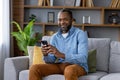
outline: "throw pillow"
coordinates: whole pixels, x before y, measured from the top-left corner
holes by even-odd
[[[95,72],[96,72],[96,52],[97,52],[95,48],[94,50],[90,50],[88,53],[88,65],[89,71],[90,73]]]
[[[33,62],[33,56],[34,50],[34,46],[27,46],[28,53],[29,57],[29,66],[31,66]]]
[[[34,45],[34,49],[33,60],[33,64],[45,64],[44,60],[43,59],[43,55],[41,49],[41,47],[35,46]]]

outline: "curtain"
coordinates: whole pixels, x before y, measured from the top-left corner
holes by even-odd
[[[10,28],[9,24],[10,26],[9,19],[10,21],[9,16],[9,0],[0,0],[0,11],[1,9],[0,16],[0,80],[5,80],[3,79],[4,73],[4,62],[5,58],[9,57],[10,53],[10,48],[9,50],[10,46]]]

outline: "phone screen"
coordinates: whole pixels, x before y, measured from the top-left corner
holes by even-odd
[[[47,46],[48,44],[49,43],[45,40],[42,40],[41,42],[42,44]]]

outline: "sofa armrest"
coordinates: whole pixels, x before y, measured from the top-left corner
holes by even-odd
[[[22,57],[17,57],[7,58],[5,59],[4,68],[4,80],[19,80],[19,73],[21,70],[25,70],[29,68],[29,57],[27,56],[20,56]]]

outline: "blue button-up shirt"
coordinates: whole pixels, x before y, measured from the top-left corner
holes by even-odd
[[[72,64],[77,64],[83,67],[86,71],[87,73],[88,71],[87,59],[88,55],[88,38],[86,33],[78,28],[74,27],[71,27],[71,28],[68,33],[68,36],[65,38],[63,37],[61,32],[60,30],[51,37],[50,44],[56,47],[61,53],[65,54],[65,59],[61,58],[57,59],[58,61],[56,62],[63,63],[68,62]],[[49,56],[44,56],[44,59],[46,63],[55,63],[56,59],[56,57],[52,54],[47,55]]]

